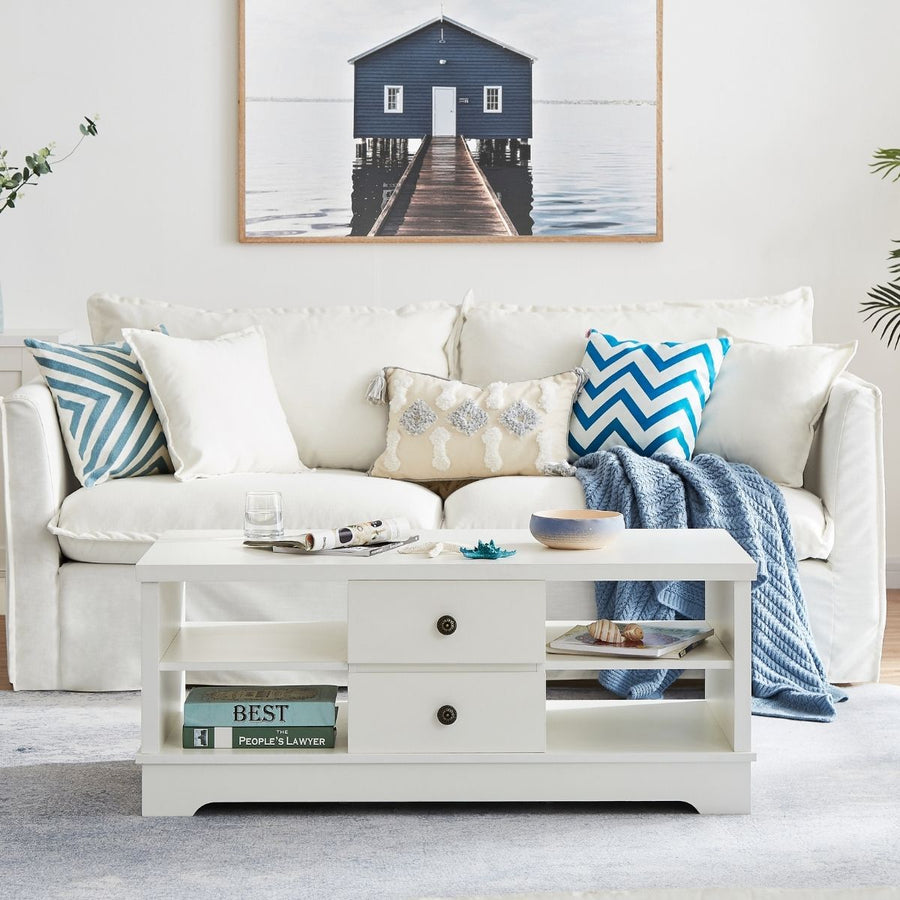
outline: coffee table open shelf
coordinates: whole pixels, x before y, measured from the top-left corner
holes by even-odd
[[[750,581],[756,576],[756,565],[724,531],[627,531],[615,545],[602,551],[552,551],[536,543],[525,531],[500,532],[488,536],[519,551],[507,560],[475,561],[446,556],[431,560],[392,553],[353,559],[267,554],[242,547],[238,533],[172,533],[156,543],[136,566],[142,601],[142,736],[137,761],[141,766],[144,815],[189,815],[208,802],[473,801],[617,801],[684,800],[704,813],[749,812],[750,797]],[[340,702],[336,746],[327,750],[186,750],[181,747],[182,705],[188,671],[221,672],[238,681],[240,671],[292,671],[313,673],[321,682],[347,677],[349,702]],[[544,645],[574,623],[547,621],[545,584],[552,580],[698,580],[706,582],[706,616],[716,635],[681,659],[640,659],[547,654]],[[214,581],[260,582],[302,580],[347,582],[349,601],[347,622],[186,622],[184,612],[184,584]],[[706,695],[698,700],[544,701],[546,672],[612,669],[703,669]],[[460,710],[457,722],[445,727],[433,715],[436,704],[452,702]],[[433,537],[469,545],[486,535],[474,532],[441,533]],[[448,636],[433,627],[440,615],[452,615],[459,626]]]

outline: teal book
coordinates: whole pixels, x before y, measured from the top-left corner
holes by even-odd
[[[288,726],[335,726],[337,685],[224,686],[197,686],[189,691],[184,704],[184,725],[205,727]]]
[[[336,729],[332,726],[293,726],[277,727],[257,726],[239,727],[183,726],[183,747],[187,749],[215,749],[219,748],[288,750],[325,749],[334,748]]]

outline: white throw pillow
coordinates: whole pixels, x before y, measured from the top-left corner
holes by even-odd
[[[444,377],[451,376],[457,347],[460,307],[440,302],[412,304],[392,309],[362,306],[284,307],[207,310],[110,294],[96,294],[88,300],[86,312],[95,341],[119,340],[124,328],[151,328],[162,322],[172,336],[206,340],[256,324],[264,330],[271,372],[301,459],[310,467],[368,469],[385,445],[386,409],[366,403],[365,392],[373,373],[389,363]]]
[[[728,460],[749,464],[777,484],[801,488],[816,424],[826,404],[834,381],[846,368],[856,352],[857,343],[780,346],[735,339],[724,361],[704,411],[694,453],[716,453]],[[721,328],[719,336],[729,336]]]
[[[801,287],[783,294],[764,297],[726,300],[660,302],[644,304],[573,306],[536,306],[522,307],[503,305],[473,306],[465,309],[460,342],[460,378],[469,383],[484,384],[499,380],[510,382],[539,378],[578,366],[583,354],[585,333],[592,329],[621,338],[653,343],[665,341],[693,341],[714,338],[719,326],[749,339],[779,344],[807,344],[812,342],[813,295],[809,287]],[[157,310],[158,321],[166,321]]]
[[[210,340],[194,340],[134,329],[122,330],[146,377],[166,437],[177,480],[246,472],[283,473],[304,471],[269,369],[265,340],[261,328],[251,327]]]

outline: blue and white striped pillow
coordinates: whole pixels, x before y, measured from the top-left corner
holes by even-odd
[[[64,440],[76,476],[86,488],[113,479],[174,472],[159,418],[153,405],[147,380],[128,344],[70,345],[26,339],[25,343],[29,348],[54,398]]]
[[[666,454],[689,460],[693,452],[703,410],[731,341],[728,337],[709,340],[652,344],[623,340],[591,330],[582,366],[587,374],[587,380],[573,407],[568,444],[575,457],[624,444],[642,455]]]

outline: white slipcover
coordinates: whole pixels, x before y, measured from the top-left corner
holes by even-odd
[[[132,563],[158,529],[188,527],[239,528],[243,494],[251,482],[230,475],[215,481],[176,484],[156,475],[77,491],[49,391],[43,383],[31,383],[2,400],[2,437],[7,529],[7,641],[10,677],[15,689],[128,690],[139,687],[139,604]],[[459,376],[453,365],[459,352],[467,381],[514,380],[559,372],[579,363],[584,345],[582,329],[612,322],[610,308],[548,312],[544,308],[461,310],[441,304],[391,311],[347,307],[313,310],[248,310],[213,313],[106,296],[92,299],[96,340],[116,339],[122,326],[153,327],[163,322],[175,334],[204,338],[257,323],[265,327],[276,376],[304,462],[354,469],[366,467],[384,446],[385,412],[362,399],[372,371],[388,364]],[[842,376],[835,384],[816,432],[801,492],[785,492],[801,555],[827,554],[827,560],[803,559],[800,572],[814,635],[830,681],[877,681],[885,616],[883,476],[880,391],[851,376]],[[377,516],[406,515],[422,529],[444,521],[488,529],[515,515],[514,524],[524,524],[530,510],[582,504],[580,488],[573,479],[522,478],[508,491],[500,481],[484,481],[451,495],[443,509],[437,496],[422,487],[343,471],[290,475],[282,485],[289,526],[349,522]],[[802,289],[780,298],[616,309],[622,331],[637,337],[671,339],[712,336],[719,326],[751,338],[796,343],[811,341],[811,294]],[[298,585],[276,591],[250,591],[239,585],[199,585],[188,595],[188,616],[198,620],[237,618],[312,619],[342,615],[347,593],[341,585]],[[551,613],[591,615],[590,591],[568,598],[551,587]]]

